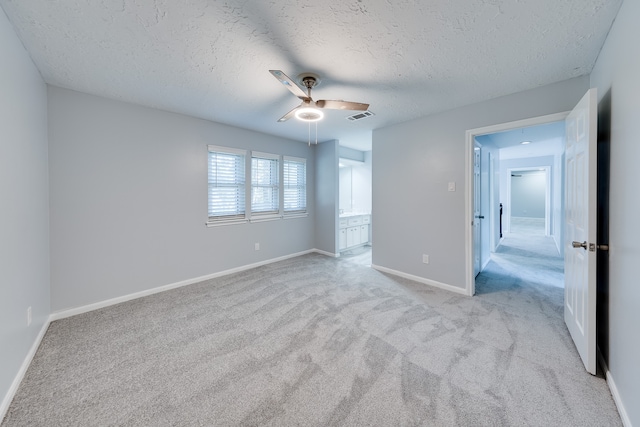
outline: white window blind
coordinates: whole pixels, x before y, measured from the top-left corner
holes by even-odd
[[[306,160],[292,157],[284,157],[283,165],[284,179],[284,210],[285,214],[295,214],[306,213],[307,208],[306,181]]]
[[[251,212],[259,214],[279,214],[279,156],[263,153],[257,153],[252,153],[251,174]]]
[[[245,164],[246,152],[223,147],[209,146],[208,161],[208,212],[209,222],[219,222],[241,220],[245,220],[245,197],[246,191]]]

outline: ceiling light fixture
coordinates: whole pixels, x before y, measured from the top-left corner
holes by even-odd
[[[324,113],[319,109],[311,107],[307,107],[303,108],[298,108],[295,112],[295,117],[301,121],[310,122],[316,122],[320,120],[324,117]]]
[[[302,107],[295,110],[295,116],[297,119],[308,123],[309,133],[308,137],[308,141],[309,147],[311,144],[311,123],[314,122],[315,124],[315,143],[317,146],[317,122],[323,119],[325,113],[319,109],[311,107]]]

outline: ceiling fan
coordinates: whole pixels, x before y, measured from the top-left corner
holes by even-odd
[[[291,92],[297,97],[302,100],[301,104],[290,111],[279,119],[278,122],[283,122],[295,115],[298,119],[309,122],[321,120],[324,115],[321,109],[353,110],[358,111],[367,111],[369,104],[360,103],[338,100],[322,100],[314,101],[311,97],[311,89],[315,87],[319,82],[318,76],[310,73],[303,74],[299,77],[302,84],[308,89],[306,94],[293,80],[280,70],[269,70],[270,73]]]

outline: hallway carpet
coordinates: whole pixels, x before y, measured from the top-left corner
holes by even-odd
[[[562,288],[545,282],[558,274],[552,257],[528,267],[515,267],[517,259],[532,260],[524,248],[505,245],[478,279],[477,297],[467,297],[381,273],[354,261],[311,254],[116,305],[52,323],[1,426],[366,426],[615,426],[621,424],[605,380],[586,374],[562,320]],[[549,272],[539,272],[547,265],[552,266]]]

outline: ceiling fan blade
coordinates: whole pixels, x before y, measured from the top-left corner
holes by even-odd
[[[318,100],[315,105],[319,108],[331,109],[346,110],[366,111],[370,104],[359,103],[346,101],[336,100]]]
[[[288,120],[292,117],[294,116],[296,110],[300,108],[303,105],[300,105],[294,108],[279,119],[278,120],[277,122],[283,122]]]
[[[269,70],[270,73],[297,97],[303,100],[308,98],[308,95],[290,78],[280,70]]]

